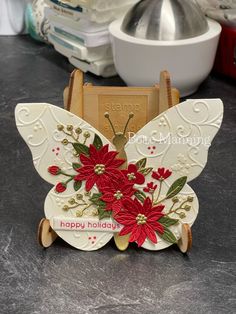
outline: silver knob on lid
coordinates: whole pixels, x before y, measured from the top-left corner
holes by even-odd
[[[129,10],[123,21],[121,28],[123,32],[131,36],[138,38],[152,40],[172,41],[174,40],[189,39],[203,34],[207,32],[209,27],[207,20],[197,3],[193,0],[142,0]]]

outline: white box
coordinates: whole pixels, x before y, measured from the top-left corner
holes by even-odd
[[[46,15],[50,23],[52,29],[57,35],[62,36],[68,39],[78,43],[82,44],[87,47],[95,47],[105,45],[110,43],[110,38],[107,24],[106,26],[93,23],[87,21],[82,19],[78,21],[70,20],[72,19],[62,17],[55,15],[53,11],[49,9],[45,9]]]
[[[68,6],[75,7],[79,6],[90,9],[98,11],[105,11],[119,8],[120,7],[127,5],[133,5],[139,1],[140,0],[64,0],[62,1],[68,5]]]
[[[119,8],[105,11],[100,11],[92,10],[87,8],[83,8],[79,6],[75,7],[69,6],[66,4],[60,1],[56,0],[45,0],[45,3],[49,5],[49,7],[55,11],[55,13],[71,19],[78,20],[82,18],[84,19],[88,19],[93,22],[100,23],[107,23],[112,21],[115,19],[120,17],[126,13],[127,11],[131,6],[132,5],[127,5]]]
[[[54,46],[56,50],[65,56],[69,58],[73,56],[77,58],[88,62],[92,62],[104,59],[111,59],[112,57],[112,52],[111,45],[106,45],[93,48],[88,48],[82,45],[83,44],[76,43],[70,40],[60,36],[54,32],[50,31],[49,36],[49,40]]]
[[[117,74],[114,66],[113,59],[102,60],[90,63],[84,62],[74,57],[70,57],[72,58],[69,58],[70,63],[75,66],[75,67],[80,69],[84,72],[90,72],[99,76],[108,77],[109,77],[113,76]]]

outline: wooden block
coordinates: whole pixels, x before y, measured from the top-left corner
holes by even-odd
[[[180,240],[179,240],[177,244],[179,248],[182,253],[186,253],[191,250],[192,244],[192,236],[191,227],[187,224],[183,224],[182,227],[182,236]]]
[[[162,71],[160,75],[159,92],[159,113],[161,113],[170,108],[173,106],[172,96],[171,85],[170,76],[168,72],[166,71]]]
[[[69,90],[65,90],[64,95],[66,106],[65,106],[68,110],[82,118],[98,130],[109,139],[111,140],[113,136],[112,130],[104,116],[104,112],[109,112],[112,122],[115,127],[116,132],[122,132],[130,112],[134,112],[134,117],[128,127],[127,132],[135,133],[148,123],[151,120],[170,107],[179,103],[179,93],[177,89],[171,88],[169,72],[163,71],[160,76],[160,84],[152,87],[118,87],[94,86],[90,83],[83,84],[83,74],[80,70],[76,70],[72,73],[69,86]]]
[[[64,109],[69,110],[68,106],[69,92],[69,86],[65,88],[63,94],[64,108]]]
[[[128,117],[130,112],[134,112],[134,117],[129,126],[127,132],[133,132],[135,133],[160,113],[159,104],[159,86],[147,88],[123,87],[108,87],[90,86],[86,85],[83,90],[84,92],[84,113],[83,118],[97,129],[109,139],[113,136],[111,128],[109,126],[107,121],[104,117],[104,112],[109,112],[113,124],[118,132],[123,130],[125,122]],[[179,93],[176,89],[172,89],[173,100],[173,104],[179,103]]]
[[[103,134],[108,138],[111,139],[113,135],[112,131],[107,121],[104,116],[104,112],[108,112],[117,132],[123,131],[125,123],[128,117],[130,112],[134,112],[135,118],[131,122],[128,131],[131,132],[137,132],[141,127],[145,125],[148,118],[148,111],[150,98],[156,96],[149,92],[132,89],[121,87],[94,87],[84,86],[84,119],[94,126]]]
[[[119,236],[119,234],[117,233],[115,234],[114,235],[114,239],[116,246],[120,251],[124,251],[128,248],[129,244],[129,242],[130,234],[123,236]]]
[[[83,117],[83,72],[79,70],[74,70],[71,75],[69,86],[69,90],[67,100],[67,110],[80,117]]]
[[[50,223],[48,219],[44,218],[40,221],[38,228],[37,238],[38,242],[42,247],[46,248],[50,247],[57,237],[57,235],[53,230],[50,225]]]

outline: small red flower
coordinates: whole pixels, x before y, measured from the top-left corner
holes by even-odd
[[[162,181],[166,179],[171,176],[172,172],[170,170],[163,168],[158,168],[158,169],[155,173],[155,170],[152,174],[152,178],[156,179],[157,180]]]
[[[139,172],[137,166],[134,164],[129,164],[127,170],[122,170],[123,174],[127,177],[128,180],[134,184],[138,184],[140,185],[144,183],[145,182],[145,178],[144,175]]]
[[[48,172],[53,175],[56,176],[54,175],[59,175],[61,171],[61,169],[57,166],[51,166],[48,168]]]
[[[81,181],[86,180],[86,184],[85,187],[87,191],[90,191],[95,184],[96,184],[99,189],[106,186],[107,183],[110,179],[115,178],[120,176],[120,170],[117,169],[124,163],[124,159],[115,159],[119,152],[113,151],[108,152],[108,145],[103,146],[100,150],[97,150],[94,145],[90,145],[89,152],[89,156],[86,156],[80,153],[80,160],[83,165],[81,168],[77,169],[78,175],[73,179],[76,181]]]
[[[157,185],[153,185],[155,184],[152,182],[148,183],[147,182],[147,186],[143,189],[143,191],[148,193],[153,194],[157,188]]]
[[[123,206],[123,202],[131,197],[135,193],[135,189],[133,188],[133,184],[128,181],[127,180],[121,173],[121,177],[111,181],[107,183],[106,187],[101,190],[103,194],[101,198],[106,204],[106,210],[108,211],[112,211],[116,214],[117,213],[121,210]]]
[[[58,183],[55,188],[55,189],[57,193],[63,193],[66,189],[66,184],[64,183]]]
[[[124,201],[123,206],[124,210],[115,215],[114,218],[120,224],[124,225],[123,229],[119,233],[120,236],[131,234],[128,242],[137,242],[138,246],[142,246],[146,239],[149,238],[153,243],[157,243],[157,239],[156,232],[163,234],[164,232],[164,227],[157,221],[165,215],[162,212],[164,208],[164,205],[159,205],[153,207],[150,198],[146,198],[143,204],[136,199],[133,200],[131,199]]]

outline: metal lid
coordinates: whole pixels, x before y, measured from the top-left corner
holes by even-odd
[[[122,31],[127,34],[134,37],[143,39],[168,41],[179,40],[191,38],[204,34],[208,31],[208,22],[197,3],[193,0],[142,0],[135,5],[126,15],[121,26]]]

